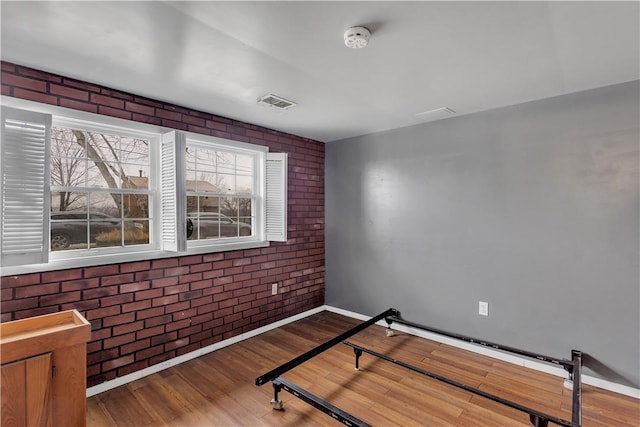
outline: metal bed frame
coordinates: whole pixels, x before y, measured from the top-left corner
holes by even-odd
[[[582,351],[571,350],[571,360],[557,358],[535,353],[421,325],[402,319],[398,310],[391,308],[326,342],[287,362],[256,378],[255,383],[259,387],[271,381],[274,391],[274,396],[270,403],[275,410],[284,409],[278,394],[283,390],[288,392],[330,416],[345,425],[366,427],[370,425],[280,376],[319,354],[340,343],[353,348],[355,355],[355,367],[358,371],[360,357],[365,353],[450,385],[464,390],[528,414],[533,427],[547,427],[549,422],[566,427],[581,427],[582,423]],[[559,418],[519,404],[461,383],[437,374],[411,365],[345,340],[383,319],[387,324],[387,335],[392,337],[391,323],[396,323],[478,345],[560,366],[568,372],[569,380],[572,384],[572,416],[570,421]]]

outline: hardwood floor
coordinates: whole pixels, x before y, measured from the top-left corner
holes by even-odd
[[[269,403],[274,392],[270,383],[258,388],[253,384],[256,377],[356,325],[359,321],[328,312],[323,312],[87,399],[87,426],[337,426],[341,424],[286,392],[281,392],[280,397],[284,402],[284,411],[273,411]],[[354,371],[354,350],[340,343],[282,376],[373,426],[530,426],[527,415],[499,404],[423,376],[365,354],[360,359],[361,371]],[[560,378],[402,333],[386,338],[383,327],[373,326],[351,338],[352,342],[482,390],[565,419],[571,419],[571,391],[564,389]],[[583,385],[583,426],[640,426],[640,400]]]

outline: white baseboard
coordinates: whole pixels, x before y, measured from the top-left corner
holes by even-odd
[[[168,360],[161,363],[97,385],[86,389],[87,398],[101,393],[195,358],[293,322],[323,311],[328,311],[364,321],[368,320],[372,317],[331,306],[324,305],[273,323],[234,337]],[[561,368],[544,363],[496,351],[489,348],[468,343],[451,338],[398,324],[392,324],[392,329],[480,354],[500,360],[565,378],[567,373]],[[582,375],[582,382],[600,388],[635,398],[640,400],[640,389],[630,387],[587,375]],[[376,324],[387,327],[386,321],[382,320]]]
[[[86,396],[90,397],[139,379],[163,370],[209,353],[282,326],[309,316],[326,310],[326,306],[321,306],[270,324],[231,338],[168,360],[121,377],[90,387],[86,391]]]
[[[413,328],[398,324],[392,324],[392,329],[434,341],[442,343],[497,359],[546,373],[565,378],[567,377],[567,372],[560,367],[549,365],[549,364],[497,351],[490,348],[465,342],[419,329]],[[582,374],[582,383],[590,385],[610,391],[635,398],[640,400],[640,389],[635,388],[605,380],[604,379]],[[368,320],[372,317],[330,306],[323,307],[328,311],[364,321]],[[387,327],[386,321],[382,320],[375,324]]]

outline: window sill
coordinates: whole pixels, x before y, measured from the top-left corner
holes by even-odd
[[[80,257],[63,259],[51,260],[47,263],[5,267],[0,267],[0,276],[10,276],[75,268],[89,267],[123,263],[161,259],[220,252],[238,250],[268,247],[269,241],[254,241],[252,242],[233,242],[225,244],[190,247],[184,252],[175,252],[156,250],[150,250],[127,253],[90,256],[84,254]]]

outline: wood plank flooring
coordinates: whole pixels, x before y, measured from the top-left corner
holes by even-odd
[[[270,406],[273,390],[270,383],[258,388],[253,384],[256,377],[356,325],[359,321],[329,312],[323,312],[87,399],[87,423],[89,427],[114,426],[338,426],[342,424],[285,392],[280,393],[285,411],[273,411]],[[530,426],[528,415],[365,354],[360,359],[361,371],[354,371],[354,351],[341,343],[282,376],[373,426]],[[571,392],[563,387],[562,379],[445,345],[400,333],[386,338],[383,327],[373,326],[351,338],[352,342],[471,386],[564,419],[571,419]],[[583,386],[583,426],[640,427],[640,401],[589,386]]]

